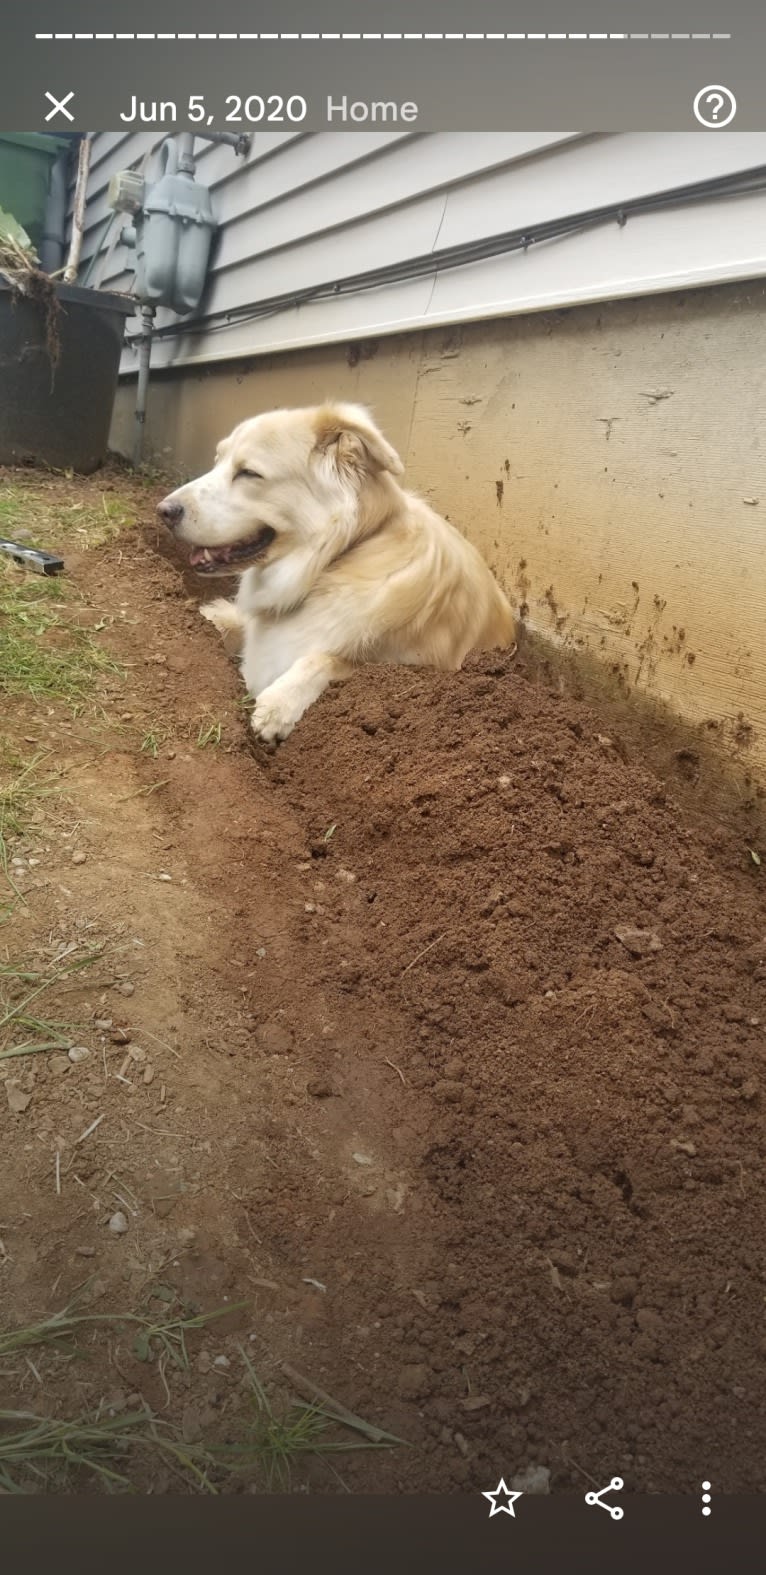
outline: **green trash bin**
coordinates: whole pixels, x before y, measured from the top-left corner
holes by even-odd
[[[15,133],[0,133],[0,207],[12,216],[24,228],[39,255],[43,239],[46,209],[52,167],[61,152],[70,145],[68,139],[36,133]]]

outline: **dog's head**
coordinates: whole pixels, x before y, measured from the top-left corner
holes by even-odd
[[[241,423],[218,447],[212,470],[168,495],[158,506],[158,514],[179,540],[191,546],[190,565],[204,576],[230,575],[256,565],[263,567],[300,548],[321,552],[326,543],[333,553],[348,547],[364,524],[363,497],[371,498],[382,479],[402,475],[402,462],[361,405],[329,404],[307,409],[271,411]]]

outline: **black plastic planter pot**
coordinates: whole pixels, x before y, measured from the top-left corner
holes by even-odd
[[[128,298],[76,286],[58,285],[54,288],[59,308],[49,320],[45,302],[20,295],[0,276],[0,464],[40,463],[88,474],[98,468],[106,454],[126,318],[135,311],[135,303]]]

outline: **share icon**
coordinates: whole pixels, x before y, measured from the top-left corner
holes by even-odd
[[[603,1496],[608,1493],[622,1491],[624,1484],[622,1478],[615,1476],[606,1487],[596,1492],[588,1492],[585,1496],[586,1505],[600,1507],[606,1510],[614,1521],[618,1521],[623,1518],[624,1510],[618,1505],[611,1505],[603,1502]]]

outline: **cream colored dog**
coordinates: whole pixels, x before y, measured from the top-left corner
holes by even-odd
[[[469,651],[511,645],[515,630],[511,608],[476,549],[423,501],[401,488],[402,462],[362,407],[349,404],[328,404],[317,408],[272,411],[241,423],[219,446],[212,471],[172,492],[157,508],[177,539],[191,545],[190,565],[205,577],[242,575],[235,600],[217,599],[200,609],[222,634],[231,653],[239,655],[246,687],[255,700],[251,727],[264,743],[284,739],[328,684],[347,677],[357,665],[369,662],[416,665],[456,671]]]

